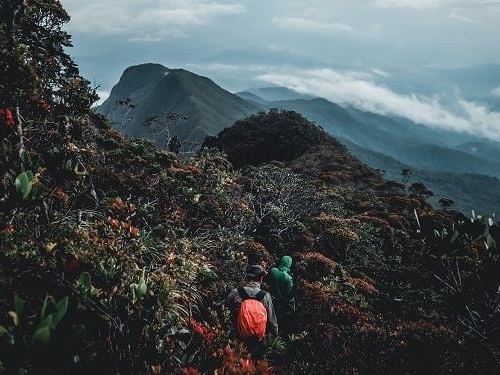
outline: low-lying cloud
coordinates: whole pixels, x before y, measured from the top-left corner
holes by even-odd
[[[84,1],[78,0],[62,0],[71,15],[71,20],[69,24],[69,30],[83,33],[105,35],[121,35],[131,41],[150,42],[162,41],[167,37],[187,37],[187,27],[205,25],[217,17],[237,14],[246,11],[245,6],[237,3],[229,3],[209,2],[201,0],[150,0],[142,2],[131,0],[88,0]]]
[[[305,18],[297,17],[277,17],[273,19],[273,23],[277,25],[278,27],[291,30],[303,32],[348,32],[354,30],[351,26],[343,23],[333,22],[328,23]]]
[[[431,127],[478,135],[495,140],[500,142],[500,112],[495,112],[480,104],[457,98],[453,109],[443,104],[439,97],[431,97],[415,94],[404,95],[379,85],[365,75],[354,72],[341,72],[330,69],[311,69],[309,70],[298,70],[288,73],[279,72],[259,75],[258,79],[269,84],[287,87],[301,93],[322,97],[342,105],[350,105],[359,109],[384,115],[404,117],[416,123]]]

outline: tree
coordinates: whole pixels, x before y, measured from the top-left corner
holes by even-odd
[[[172,136],[168,142],[167,147],[169,151],[174,153],[179,154],[182,146],[181,142],[178,136]]]
[[[410,177],[411,177],[412,173],[411,169],[407,168],[401,170],[402,181],[405,186],[409,181]]]
[[[433,194],[433,193],[427,189],[425,185],[423,183],[417,182],[410,185],[409,191],[413,194],[424,198],[428,198],[434,195]]]
[[[178,136],[172,134],[179,126],[181,122],[187,119],[187,116],[183,114],[175,112],[165,112],[161,115],[151,115],[147,117],[143,124],[148,130],[152,134],[165,136],[165,142],[159,146],[166,147],[170,151],[178,153],[180,152],[182,145]]]
[[[441,206],[443,210],[447,210],[448,209],[452,206],[454,205],[454,201],[451,199],[444,197],[443,197],[438,201]]]
[[[90,86],[90,82],[81,77],[76,64],[66,52],[65,48],[71,47],[70,37],[62,28],[65,23],[69,21],[69,16],[58,0],[3,0],[0,4],[0,73],[4,78],[0,82],[0,104],[2,108],[17,108],[24,118],[35,120],[42,120],[49,116],[65,115],[75,116],[87,114],[91,106],[98,98],[97,93]]]

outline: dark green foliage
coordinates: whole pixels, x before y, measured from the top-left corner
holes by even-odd
[[[0,51],[0,71],[3,78],[0,84],[0,105],[12,108],[19,106],[23,116],[32,120],[44,118],[49,114],[72,116],[85,114],[97,97],[95,91],[91,90],[88,81],[79,76],[77,66],[63,49],[71,46],[69,35],[61,29],[70,18],[59,1],[47,0],[24,1],[14,0],[5,0],[0,4],[0,39],[2,47]]]
[[[428,190],[424,184],[419,182],[415,182],[417,183],[412,183],[410,187],[409,188],[410,193],[414,194],[421,197],[426,198],[433,196],[432,192]]]
[[[451,208],[451,206],[453,206],[455,202],[451,199],[444,197],[442,198],[440,198],[439,201],[438,201],[442,208],[446,210],[447,209]]]
[[[256,165],[274,160],[281,161],[289,161],[301,155],[307,151],[325,141],[327,135],[299,114],[295,112],[272,110],[267,113],[262,112],[247,119],[237,122],[231,127],[224,130],[218,135],[217,142],[218,147],[228,155],[228,159],[238,168],[247,165]]]

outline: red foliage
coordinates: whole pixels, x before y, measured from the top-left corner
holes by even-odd
[[[394,214],[392,214],[388,216],[388,221],[390,225],[394,228],[401,229],[406,231],[409,229],[410,225],[407,219],[404,217],[400,215]]]
[[[251,242],[245,245],[243,251],[248,259],[248,264],[261,264],[263,261],[266,265],[271,262],[273,258],[265,246],[259,242]]]
[[[298,305],[296,316],[297,330],[307,330],[319,322],[323,321],[331,315],[330,310],[330,305],[331,293],[319,282],[309,282],[302,279],[299,283],[297,291],[297,307]]]
[[[296,272],[302,277],[310,281],[317,281],[324,277],[330,275],[337,266],[337,263],[321,254],[316,252],[309,252],[304,254],[301,254],[296,266]]]
[[[15,124],[15,122],[13,114],[11,110],[6,108],[0,108],[0,119],[4,120],[3,121],[3,124],[7,127],[13,127]]]
[[[214,341],[215,337],[215,332],[214,332],[208,327],[203,323],[197,321],[193,319],[191,319],[190,323],[192,328],[194,332],[202,337],[205,341],[210,342]]]
[[[67,203],[69,199],[69,198],[68,194],[62,189],[59,187],[58,187],[54,190],[53,194],[54,198],[62,203]]]
[[[351,326],[354,325],[360,333],[366,334],[367,333],[377,332],[381,331],[381,328],[376,326],[370,319],[368,315],[358,309],[357,307],[347,303],[340,302],[336,304],[331,307],[331,311],[333,316],[332,322],[336,324]]]
[[[37,102],[37,103],[43,110],[47,112],[51,112],[52,110],[52,106],[46,102],[46,101],[42,99],[38,99]]]
[[[270,374],[270,372],[267,361],[254,361],[249,358],[241,358],[236,352],[229,348],[225,348],[223,355],[223,362],[222,366],[217,369],[215,373],[222,375],[265,375]]]
[[[354,286],[358,289],[369,294],[378,294],[379,292],[376,287],[372,284],[364,280],[363,279],[350,277],[348,280],[348,283]]]
[[[2,229],[1,233],[3,233],[5,235],[9,235],[13,233],[14,233],[15,229],[13,224],[7,224],[4,229]]]
[[[184,375],[201,375],[201,374],[196,368],[190,367],[186,367],[181,369],[181,374]]]
[[[203,173],[203,171],[198,167],[193,165],[189,165],[185,167],[184,168],[184,169],[190,172],[195,175],[202,175]]]

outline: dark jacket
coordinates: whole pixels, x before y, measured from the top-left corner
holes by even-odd
[[[278,326],[277,319],[270,294],[266,293],[265,297],[263,298],[261,302],[267,310],[267,331],[274,335],[278,336]],[[226,298],[225,304],[232,312],[236,317],[240,306],[242,302],[242,299],[238,292],[237,288],[234,288],[229,294]],[[249,281],[244,287],[245,290],[250,297],[255,297],[259,293],[260,289],[260,283],[253,281]]]

